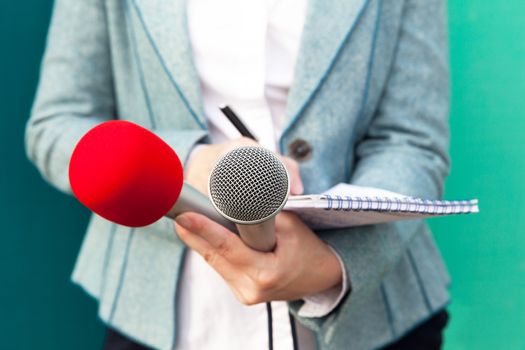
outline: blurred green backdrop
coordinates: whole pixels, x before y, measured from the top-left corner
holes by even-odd
[[[431,220],[434,231],[453,278],[451,311],[452,319],[446,334],[446,349],[525,349],[523,330],[525,322],[525,211],[525,158],[522,154],[525,147],[525,48],[525,2],[521,0],[494,1],[457,0],[449,2],[449,12],[452,83],[452,172],[447,184],[447,198],[479,197],[482,214]],[[103,338],[103,325],[97,320],[95,303],[69,280],[89,214],[74,201],[46,185],[26,159],[23,148],[23,130],[33,98],[52,5],[52,0],[30,0],[22,2],[4,2],[0,11],[0,78],[0,115],[2,122],[0,129],[0,220],[1,225],[0,266],[1,275],[0,292],[0,349],[99,349]]]
[[[89,215],[72,197],[65,196],[44,182],[25,156],[23,141],[24,129],[34,95],[52,7],[52,0],[31,0],[27,1],[3,1],[0,7],[0,121],[0,233],[0,349],[43,349],[100,349],[103,337],[103,327],[96,315],[96,304],[82,290],[71,283],[70,276],[83,236]]]
[[[466,0],[449,0],[449,23],[452,79],[451,142],[452,171],[447,183],[446,196],[451,198],[462,197],[479,197],[481,213],[477,215],[432,220],[432,227],[453,278],[452,286],[451,323],[447,332],[446,349],[525,349],[525,229],[525,52],[525,0],[498,1]]]

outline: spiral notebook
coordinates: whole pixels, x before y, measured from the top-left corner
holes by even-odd
[[[314,229],[324,229],[357,226],[389,222],[398,220],[421,219],[432,217],[450,215],[475,213],[479,212],[478,199],[456,201],[442,200],[427,200],[408,196],[376,188],[358,186],[341,183],[319,195],[312,195],[290,196],[283,210],[295,212],[308,226]]]

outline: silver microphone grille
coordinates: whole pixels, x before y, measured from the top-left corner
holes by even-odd
[[[209,180],[209,191],[212,203],[219,212],[234,222],[245,224],[253,224],[267,220],[277,213],[285,204],[288,196],[289,184],[288,174],[285,167],[279,158],[270,151],[260,147],[241,147],[229,152],[220,159],[213,168]]]

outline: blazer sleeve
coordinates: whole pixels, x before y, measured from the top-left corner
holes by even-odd
[[[111,61],[111,51],[107,25],[105,0],[56,0],[41,69],[39,85],[29,121],[26,126],[25,141],[27,154],[46,180],[64,192],[71,192],[68,177],[69,159],[78,140],[90,129],[100,123],[117,117]],[[180,158],[184,162],[192,146],[206,134],[206,130],[162,130],[156,133],[167,142],[176,151]]]
[[[442,196],[444,180],[449,170],[448,146],[449,138],[448,122],[449,88],[448,56],[446,22],[446,8],[444,0],[410,0],[405,3],[397,47],[388,79],[370,126],[355,149],[356,165],[350,181],[354,184],[382,188],[417,197],[432,199]],[[419,220],[366,226],[349,229],[319,231],[321,238],[337,251],[344,263],[350,283],[351,291],[334,312],[327,317],[314,320],[301,319],[315,329],[337,319],[338,313],[344,312],[354,303],[359,304],[366,295],[379,287],[382,279],[397,263],[423,222]],[[296,311],[301,302],[293,302]]]

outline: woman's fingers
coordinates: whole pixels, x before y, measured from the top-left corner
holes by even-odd
[[[195,213],[184,213],[175,219],[176,223],[184,229],[181,239],[186,242],[186,238],[192,241],[190,242],[198,245],[196,251],[202,255],[206,260],[210,259],[214,259],[213,255],[219,255],[231,262],[237,264],[245,264],[256,259],[255,255],[260,255],[260,253],[248,248],[240,239],[237,235],[215,222],[202,215]],[[206,245],[201,242],[204,241]]]
[[[281,159],[285,165],[285,166],[288,171],[290,178],[290,193],[293,195],[298,195],[302,194],[304,190],[300,174],[300,170],[299,165],[296,161],[288,157],[282,156],[281,155]]]

